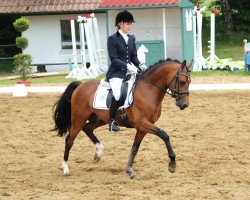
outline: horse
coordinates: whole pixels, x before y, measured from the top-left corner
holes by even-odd
[[[181,63],[175,60],[168,59],[158,62],[151,66],[139,76],[134,91],[133,102],[125,111],[132,128],[136,128],[136,132],[129,159],[125,171],[132,178],[136,177],[136,173],[133,169],[133,163],[143,138],[149,133],[157,136],[162,139],[165,143],[170,160],[168,168],[171,173],[174,173],[176,169],[176,157],[170,143],[169,135],[162,129],[154,125],[161,115],[162,102],[166,93],[175,99],[176,106],[183,110],[189,106],[189,85],[191,81],[190,72],[192,61],[186,66],[186,59]],[[109,120],[109,111],[97,109],[93,108],[93,102],[97,88],[101,80],[90,80],[83,83],[78,81],[74,81],[69,84],[54,106],[53,117],[55,124],[54,130],[60,137],[69,132],[65,139],[65,149],[63,161],[61,166],[64,175],[69,174],[68,162],[70,149],[71,149],[75,139],[81,130],[88,136],[95,146],[97,151],[94,158],[97,162],[102,158],[103,146],[95,135],[93,131],[99,127],[108,124]],[[117,111],[116,120],[120,126],[125,126],[120,117],[121,111]]]

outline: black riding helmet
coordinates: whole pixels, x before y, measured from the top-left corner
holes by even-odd
[[[132,14],[129,12],[125,10],[120,12],[119,12],[116,17],[115,26],[119,26],[117,25],[121,22],[135,22]]]

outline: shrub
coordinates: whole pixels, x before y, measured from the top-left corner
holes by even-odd
[[[21,77],[19,78],[23,81],[25,81],[27,80],[29,75],[32,74],[32,69],[31,65],[32,59],[31,55],[21,53],[14,56],[14,63],[15,67],[13,71],[15,71],[13,72]],[[13,23],[14,28],[18,31],[22,32],[28,29],[30,24],[30,21],[26,18],[22,17],[18,19]],[[28,39],[26,38],[21,36],[16,38],[16,43],[17,47],[22,49],[23,51],[28,45]]]
[[[27,54],[23,54],[21,53],[14,56],[14,65],[15,63],[14,73],[20,76],[20,79],[24,81],[28,79],[28,75],[32,74],[32,69],[31,64],[32,60],[31,55]]]
[[[27,48],[28,44],[28,39],[22,36],[21,37],[17,37],[16,39],[16,43],[17,47],[23,49]]]
[[[18,31],[21,32],[25,31],[29,28],[30,24],[30,22],[27,18],[23,17],[22,17],[18,19],[13,23],[14,28]]]

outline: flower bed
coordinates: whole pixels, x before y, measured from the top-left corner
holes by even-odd
[[[225,58],[227,59],[223,59],[215,60],[212,64],[209,60],[205,62],[205,65],[203,66],[203,70],[223,70],[232,71],[236,71],[240,69],[243,69],[245,64],[244,61],[232,61],[232,59],[230,58]]]

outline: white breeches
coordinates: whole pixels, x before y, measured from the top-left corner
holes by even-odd
[[[121,92],[121,87],[123,79],[119,78],[113,78],[109,80],[111,88],[113,92],[113,95],[115,98],[117,102],[120,98]]]

